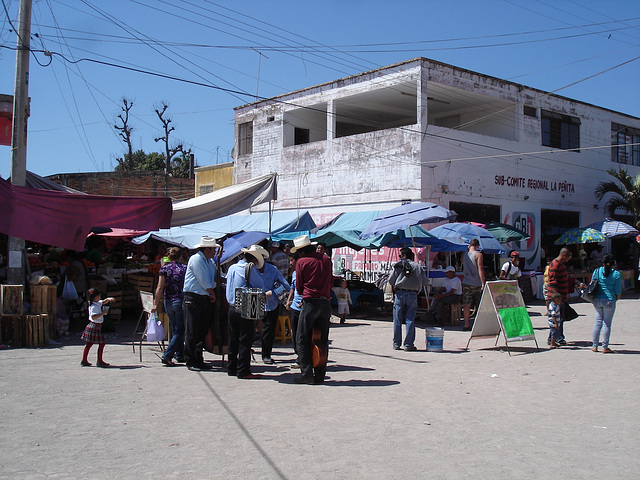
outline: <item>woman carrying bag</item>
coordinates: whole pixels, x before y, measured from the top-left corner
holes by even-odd
[[[616,306],[616,302],[621,296],[621,275],[619,271],[613,269],[615,262],[613,255],[608,254],[603,257],[602,262],[603,266],[596,269],[593,274],[598,283],[594,300],[595,318],[595,322],[593,330],[593,340],[592,351],[597,353],[600,340],[601,329],[603,334],[602,343],[602,353],[614,353],[609,347],[609,343],[612,321]]]

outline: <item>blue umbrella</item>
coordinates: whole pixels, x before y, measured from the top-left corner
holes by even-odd
[[[504,254],[505,251],[497,239],[487,230],[481,227],[466,223],[449,223],[434,228],[427,231],[439,238],[458,245],[468,245],[471,239],[476,238],[479,240],[480,248],[484,253],[493,254]]]
[[[221,264],[231,260],[241,253],[241,248],[247,248],[263,240],[269,236],[268,233],[256,231],[249,231],[247,232],[242,232],[230,237],[223,241],[223,254],[220,260]]]
[[[637,229],[626,223],[619,221],[608,219],[588,225],[588,227],[599,231],[607,237],[611,238],[614,237],[635,236],[640,233]]]
[[[383,213],[372,221],[360,234],[360,238],[364,239],[381,235],[398,230],[403,230],[412,226],[427,223],[431,223],[453,219],[458,215],[455,212],[439,205],[428,202],[413,203],[405,204],[387,211]]]

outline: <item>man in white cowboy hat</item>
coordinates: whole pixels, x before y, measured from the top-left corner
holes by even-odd
[[[296,262],[296,290],[302,297],[303,303],[299,318],[296,343],[300,360],[302,376],[296,379],[296,383],[307,384],[318,384],[323,383],[326,371],[326,365],[314,368],[312,364],[312,352],[311,347],[312,331],[314,327],[320,330],[320,342],[325,352],[328,352],[328,341],[331,312],[330,297],[333,277],[331,259],[325,254],[316,252],[316,242],[311,242],[307,235],[303,235],[294,239],[294,246],[291,250],[292,254],[298,252],[301,258]]]
[[[265,306],[266,314],[263,320],[262,338],[261,345],[261,353],[264,364],[273,364],[275,363],[271,356],[273,347],[280,308],[279,309],[280,301],[278,295],[273,295],[268,298]],[[284,292],[288,292],[291,288],[288,282],[277,266],[270,263],[265,263],[259,269],[266,290],[274,290],[278,284],[282,285]],[[267,253],[261,246],[260,248],[263,255]]]
[[[235,289],[245,287],[264,289],[264,283],[258,269],[263,267],[264,263],[263,248],[257,245],[253,245],[249,248],[241,249],[240,261],[229,267],[227,274],[226,297],[229,304],[228,317],[229,340],[228,357],[228,375],[243,379],[250,379],[260,377],[250,373],[251,352],[255,331],[255,321],[243,318],[235,308]],[[245,279],[245,270],[247,263],[251,263],[252,267],[249,272],[249,279]]]
[[[216,250],[219,246],[213,237],[203,236],[197,246],[198,252],[191,256],[188,262],[185,277],[183,290],[184,294],[183,306],[185,326],[185,335],[184,356],[188,370],[199,371],[205,369],[211,369],[210,365],[204,363],[203,354],[203,346],[213,315],[213,309],[216,298],[215,293],[216,265],[212,259],[216,254]]]

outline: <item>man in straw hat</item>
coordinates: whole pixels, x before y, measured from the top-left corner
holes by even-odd
[[[183,306],[185,326],[185,336],[184,355],[187,367],[190,371],[199,371],[212,368],[203,361],[203,346],[213,314],[213,309],[216,298],[215,293],[216,266],[213,260],[218,245],[213,237],[203,236],[199,244],[195,246],[198,250],[188,261],[183,290],[184,294]]]
[[[311,242],[307,235],[303,235],[294,239],[294,246],[291,250],[292,254],[298,252],[301,258],[296,262],[296,290],[302,296],[303,304],[299,318],[296,343],[301,367],[302,377],[296,379],[296,383],[309,384],[319,384],[324,381],[326,366],[314,368],[312,364],[311,338],[313,327],[320,329],[320,343],[328,352],[328,339],[331,313],[330,296],[332,281],[332,266],[331,259],[326,255],[316,252],[316,242]]]
[[[274,364],[275,362],[271,357],[278,319],[280,301],[277,295],[272,295],[267,299],[267,303],[265,306],[266,314],[263,320],[261,351],[262,359],[265,364]],[[265,289],[274,291],[278,284],[282,285],[284,293],[290,291],[290,285],[277,266],[266,262],[269,255],[267,251],[261,247],[257,247],[264,258],[265,262],[262,267],[258,268],[262,277]]]
[[[240,379],[250,379],[260,377],[250,373],[251,349],[255,332],[255,321],[243,318],[235,308],[235,289],[245,287],[264,289],[264,283],[258,270],[264,266],[264,256],[261,251],[263,248],[257,245],[253,245],[249,248],[242,248],[240,260],[228,269],[227,276],[226,297],[229,304],[228,317],[229,338],[228,359],[228,376],[236,376]],[[249,275],[249,279],[245,279],[245,269],[248,263],[252,264]]]

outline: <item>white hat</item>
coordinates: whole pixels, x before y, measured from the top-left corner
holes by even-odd
[[[249,254],[257,260],[257,265],[256,265],[259,269],[263,267],[265,258],[269,256],[268,252],[261,246],[253,244],[248,248],[242,248],[241,251],[246,254]]]
[[[216,243],[216,242],[215,238],[208,236],[202,236],[199,244],[195,245],[194,248],[215,248],[220,246]]]
[[[454,274],[456,270],[455,269],[453,266],[449,266],[447,267],[446,267],[444,271],[446,272],[444,273],[450,272],[454,272]]]
[[[293,242],[294,242],[294,245],[289,252],[294,253],[298,250],[307,246],[317,245],[317,242],[311,242],[309,236],[307,235],[301,235],[303,236],[296,237]]]

